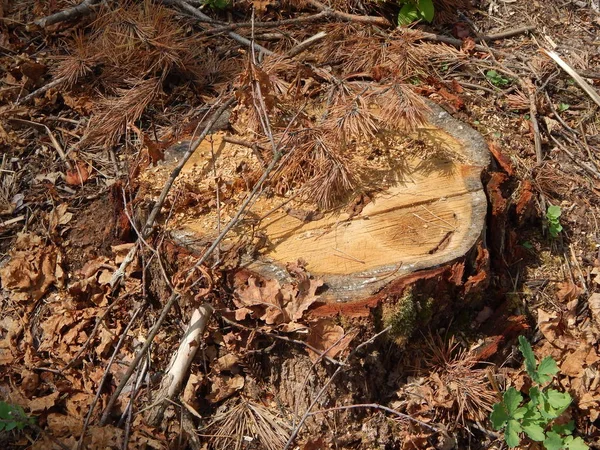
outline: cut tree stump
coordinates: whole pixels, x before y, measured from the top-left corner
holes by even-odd
[[[428,116],[428,125],[417,130],[414,137],[440,149],[440,157],[405,161],[401,181],[369,196],[370,200],[358,214],[354,215],[343,210],[327,213],[317,220],[303,221],[283,207],[263,219],[255,232],[266,237],[269,244],[257,257],[247,258],[246,267],[268,278],[275,278],[282,282],[290,280],[285,264],[301,259],[305,261],[307,270],[314,276],[323,280],[325,288],[322,298],[338,301],[354,300],[373,295],[392,281],[417,271],[428,269],[441,273],[442,268],[469,257],[473,261],[477,256],[477,251],[472,251],[483,235],[487,203],[481,180],[482,172],[490,162],[488,147],[483,137],[469,126],[457,120],[437,105],[427,102],[431,110]],[[208,157],[216,154],[220,158],[238,155],[241,149],[231,150],[232,145],[217,140],[213,142],[211,151],[208,143],[203,143],[197,158],[186,170],[198,169],[201,158],[205,159],[203,172],[208,175],[210,171]],[[178,235],[188,241],[197,239],[207,242],[215,230],[214,222],[201,218],[183,223]],[[253,217],[261,217],[274,203],[265,204],[260,200],[250,209]]]

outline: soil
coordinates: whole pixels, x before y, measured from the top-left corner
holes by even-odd
[[[73,6],[71,1],[0,3],[0,148],[0,441],[7,448],[128,448],[473,449],[506,448],[504,435],[489,422],[492,407],[511,386],[527,397],[531,385],[516,338],[527,336],[538,362],[550,355],[558,365],[552,386],[574,399],[558,422],[574,421],[574,435],[592,448],[600,447],[600,230],[599,104],[540,49],[554,50],[597,91],[600,84],[600,15],[598,1],[559,2],[437,1],[435,22],[415,24],[414,31],[395,31],[379,22],[397,17],[399,2],[331,1],[332,8],[352,16],[329,13],[328,19],[255,29],[257,43],[282,54],[322,29],[329,35],[296,58],[273,58],[251,64],[253,52],[230,36],[200,29],[209,26],[160,3],[107,1],[86,15],[45,27],[33,21]],[[317,100],[337,101],[336,79],[357,95],[351,102],[359,112],[361,95],[381,98],[383,82],[393,75],[404,91],[405,109],[418,115],[418,93],[484,135],[493,158],[481,177],[489,205],[484,233],[462,260],[403,275],[393,273],[385,289],[351,302],[324,302],[326,285],[298,255],[283,268],[286,278],[268,278],[242,266],[266,248],[255,213],[244,217],[202,264],[198,264],[275,157],[270,141],[284,142],[295,150],[258,191],[265,211],[289,198],[288,210],[317,213],[367,202],[345,188],[343,176],[327,178],[335,166],[360,182],[358,136],[364,136],[368,114],[349,127],[346,154],[327,143],[319,153],[310,145],[335,140]],[[225,10],[201,9],[217,21],[250,22],[252,4],[259,23],[319,14],[321,2],[247,1]],[[208,303],[215,310],[194,348],[179,391],[166,402],[155,401],[195,308]],[[213,129],[214,136],[238,139],[225,154],[206,138],[172,185],[151,232],[143,228],[175,166],[200,134],[212,112],[235,91],[237,103]],[[529,25],[532,30],[492,40],[475,39]],[[550,205],[560,206],[559,231],[546,214]],[[270,137],[256,112],[263,108],[274,133]],[[522,434],[520,449],[544,448]],[[203,236],[180,232],[193,219]],[[314,131],[307,142],[294,126],[295,122]],[[440,43],[439,36],[458,40],[459,48]],[[150,411],[161,408],[163,420],[153,421]],[[238,26],[233,32],[249,36],[251,29]],[[423,31],[439,37],[406,35]],[[139,353],[133,374],[126,372]]]

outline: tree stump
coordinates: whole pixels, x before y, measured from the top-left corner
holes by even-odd
[[[369,196],[368,203],[353,210],[332,211],[308,221],[300,219],[284,206],[261,220],[255,232],[265,237],[269,245],[257,255],[246,258],[245,267],[268,278],[275,278],[282,282],[289,276],[285,268],[287,263],[303,259],[310,274],[323,280],[325,288],[321,298],[338,302],[346,302],[371,296],[393,281],[412,273],[426,269],[439,273],[441,269],[465,258],[468,254],[475,258],[477,252],[470,252],[482,237],[487,209],[487,202],[481,180],[482,172],[490,160],[487,144],[481,135],[469,126],[457,120],[437,105],[429,102],[428,125],[418,128],[413,137],[423,140],[440,149],[439,156],[423,160],[416,158],[405,161],[401,181]],[[214,236],[215,224],[201,217],[184,223],[179,235],[186,236],[186,240],[200,238],[207,242],[210,235]],[[231,154],[231,144],[216,141],[212,144],[202,143],[198,159]],[[250,210],[254,217],[261,217],[273,203],[266,204],[260,199]],[[203,171],[207,176],[211,169],[205,165]],[[188,164],[197,168],[199,160]],[[183,169],[191,173],[192,168]]]

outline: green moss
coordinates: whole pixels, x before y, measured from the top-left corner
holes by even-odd
[[[384,327],[391,327],[389,334],[398,345],[404,345],[415,329],[418,321],[418,313],[413,296],[412,288],[407,288],[395,304],[384,304],[382,310],[382,319]]]

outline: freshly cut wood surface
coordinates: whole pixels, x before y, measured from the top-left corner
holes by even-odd
[[[285,264],[302,259],[307,262],[307,269],[315,276],[323,279],[327,288],[324,296],[337,300],[348,300],[370,295],[397,277],[417,270],[434,267],[451,262],[466,255],[482,235],[487,205],[480,178],[482,170],[490,162],[487,145],[479,133],[455,119],[436,105],[430,105],[429,125],[418,130],[414,137],[440,149],[439,156],[425,159],[414,158],[402,163],[403,169],[396,177],[399,181],[375,193],[369,193],[370,200],[359,213],[353,216],[344,210],[329,212],[316,220],[305,221],[290,212],[288,205],[279,209],[262,220],[256,231],[267,236],[268,244],[258,257],[247,260],[247,267],[269,277],[286,278]],[[215,228],[214,220],[200,217],[187,222],[184,228],[196,236],[213,233]],[[209,174],[209,163],[201,164],[211,153],[208,144],[204,143],[194,162],[184,171]],[[222,158],[239,154],[243,150],[216,140],[212,151]],[[260,217],[281,201],[260,199],[251,209],[253,217]]]

